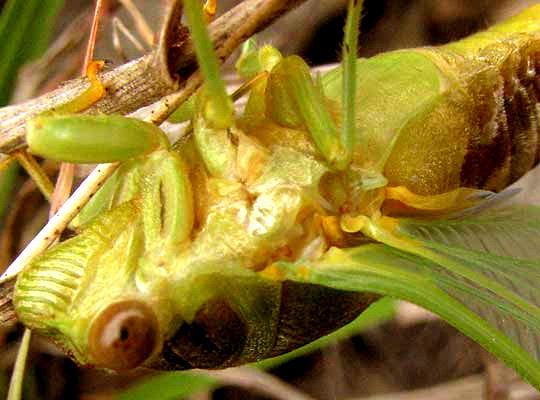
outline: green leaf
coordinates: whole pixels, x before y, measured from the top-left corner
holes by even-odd
[[[28,62],[42,54],[47,47],[52,33],[52,29],[57,15],[63,4],[63,0],[8,0],[4,7],[0,20],[0,57],[1,61],[0,66],[0,106],[8,103],[15,81],[18,68],[23,64]]]
[[[536,243],[540,235],[540,210],[533,207],[515,207],[510,209],[491,211],[476,217],[452,221],[424,222],[407,220],[400,224],[400,233],[408,235],[418,241],[425,251],[422,255],[409,253],[383,244],[371,244],[349,249],[332,249],[320,260],[307,262],[279,263],[287,279],[329,286],[337,289],[372,292],[408,300],[436,313],[499,357],[535,386],[540,389],[540,364],[538,360],[540,336],[540,312],[538,305],[537,289],[540,285],[540,260],[534,256],[540,247]],[[520,241],[519,246],[513,242],[502,245],[507,240]]]
[[[219,384],[217,380],[195,372],[171,372],[154,376],[118,395],[116,399],[123,400],[140,400],[158,399],[163,400],[172,399],[176,399],[191,395],[191,394],[211,389]]]

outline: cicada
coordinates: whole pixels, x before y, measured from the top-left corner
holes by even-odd
[[[437,313],[506,361],[532,383],[540,388],[540,307],[537,291],[540,280],[540,209],[530,206],[501,207],[499,203],[509,195],[502,190],[538,163],[540,78],[540,6],[535,6],[490,30],[441,47],[400,50],[356,61],[356,34],[361,4],[350,1],[343,65],[323,75],[314,77],[306,63],[298,56],[284,57],[271,47],[246,48],[238,69],[249,81],[245,88],[249,95],[244,111],[237,114],[210,64],[215,63],[196,0],[184,2],[206,85],[190,100],[194,110],[186,134],[172,146],[158,127],[121,117],[52,117],[29,121],[28,141],[32,152],[48,157],[77,162],[104,161],[96,151],[87,154],[88,145],[123,163],[77,217],[82,230],[76,236],[50,248],[19,275],[13,299],[20,321],[52,339],[79,363],[118,371],[142,366],[157,369],[223,368],[265,359],[295,349],[350,322],[380,296],[389,295],[412,301]],[[114,139],[127,133],[144,138],[142,149],[124,156],[128,141]],[[81,130],[94,131],[78,150],[76,132]]]

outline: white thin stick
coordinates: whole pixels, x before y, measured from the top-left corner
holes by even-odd
[[[140,11],[131,0],[120,0],[120,3],[124,6],[131,16],[135,23],[135,27],[147,44],[151,47],[154,45],[154,36],[153,32],[148,25],[144,17]]]
[[[61,233],[80,210],[100,187],[103,183],[114,171],[117,167],[118,163],[98,165],[86,179],[81,184],[73,194],[47,223],[38,234],[18,256],[0,278],[0,284],[5,281],[14,277],[35,257],[46,249],[58,238]]]
[[[121,44],[120,37],[120,33],[124,35],[132,44],[139,52],[144,53],[145,49],[141,43],[138,40],[128,29],[124,24],[118,17],[114,17],[112,22],[113,30],[113,45],[116,51],[124,58],[126,58]]]

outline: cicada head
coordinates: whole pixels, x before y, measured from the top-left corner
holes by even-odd
[[[136,289],[132,279],[135,267],[132,261],[144,249],[140,234],[139,209],[133,202],[128,202],[99,219],[82,234],[57,245],[36,260],[19,276],[14,294],[14,303],[19,319],[27,325],[51,338],[79,362],[117,370],[129,369],[139,365],[157,350],[159,342],[160,320],[155,303]]]

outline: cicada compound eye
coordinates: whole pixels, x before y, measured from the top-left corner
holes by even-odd
[[[102,311],[92,324],[89,335],[89,351],[97,366],[115,370],[125,370],[134,368],[142,364],[151,354],[156,346],[159,327],[157,319],[153,311],[141,301],[129,300],[112,304]]]

